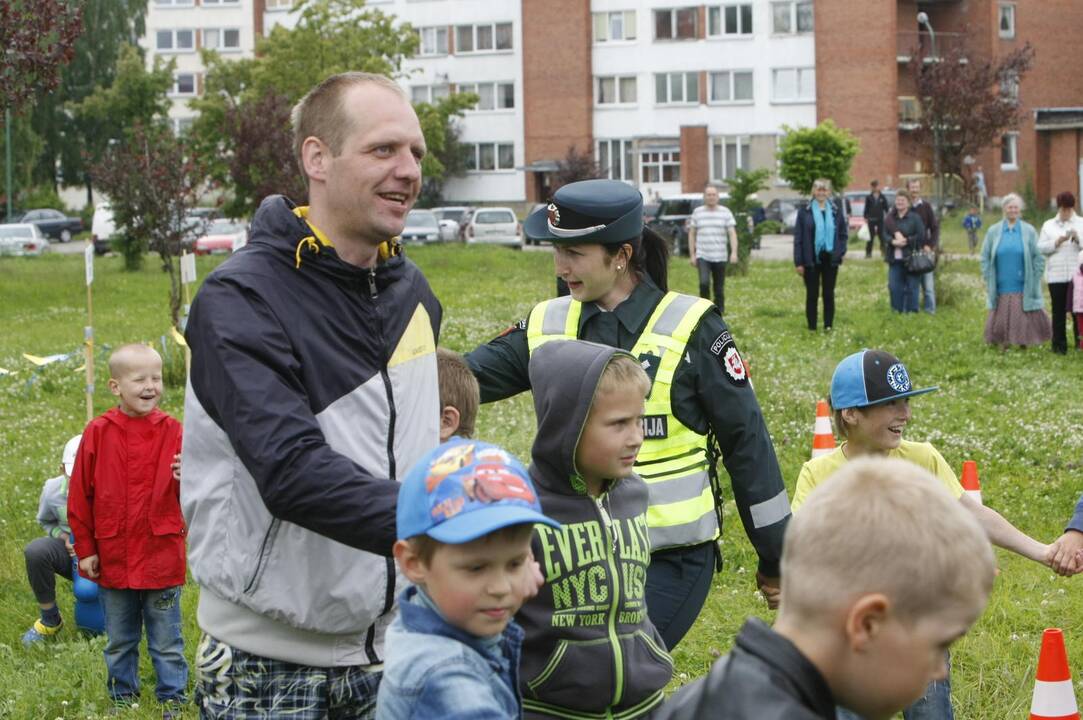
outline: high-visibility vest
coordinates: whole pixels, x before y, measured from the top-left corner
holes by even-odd
[[[682,424],[673,413],[671,395],[674,376],[687,348],[690,337],[704,314],[712,310],[710,301],[675,292],[668,292],[654,309],[644,330],[630,352],[640,361],[653,355],[658,361],[650,393],[645,401],[644,440],[636,461],[635,471],[647,483],[649,491],[648,525],[652,551],[703,543],[718,538],[719,530],[714,494],[708,469],[709,464],[707,438]],[[567,296],[538,303],[528,316],[527,339],[530,354],[549,340],[576,340],[583,304]]]

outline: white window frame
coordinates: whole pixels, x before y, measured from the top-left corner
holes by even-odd
[[[748,2],[742,3],[726,3],[707,7],[707,19],[706,38],[728,38],[732,39],[745,38],[752,38],[755,24],[753,3]],[[738,28],[737,32],[727,32],[725,12],[729,8],[737,8],[737,22]],[[749,28],[744,27],[744,15],[740,10],[745,7],[749,8]],[[717,15],[718,32],[711,33],[712,15]]]
[[[213,27],[201,29],[202,40],[201,47],[205,49],[214,50],[223,53],[233,53],[242,51],[241,42],[241,29],[238,27]],[[236,46],[226,46],[224,43],[227,32],[236,32],[237,42]],[[219,44],[214,46],[207,43],[207,32],[218,32]]]
[[[194,0],[154,0],[154,10],[163,9],[167,10],[177,8],[185,8],[194,6]]]
[[[201,6],[210,8],[231,7],[238,7],[240,4],[240,0],[200,0]]]
[[[700,104],[702,100],[699,96],[699,71],[683,71],[671,73],[654,73],[655,91],[655,105],[675,106]],[[673,76],[682,76],[681,87],[681,99],[675,101],[673,89]],[[666,77],[666,100],[658,100],[658,80],[662,77]],[[688,79],[691,75],[695,80],[693,85],[696,89],[696,98],[691,100],[687,98]]]
[[[753,104],[755,100],[754,70],[750,69],[734,69],[726,70],[708,71],[707,83],[708,104],[715,105],[730,105]],[[729,99],[718,99],[713,97],[714,85],[713,76],[724,74],[729,75]],[[752,90],[752,97],[739,99],[735,98],[736,75],[748,75],[750,86]]]
[[[198,92],[198,81],[196,72],[176,72],[174,75],[174,81],[169,93],[169,97],[195,97]],[[191,92],[183,92],[180,88],[180,79],[182,76],[191,77],[191,84],[192,88]]]
[[[292,9],[293,5],[297,0],[266,0],[265,9],[267,11],[275,12],[280,11],[288,11]]]
[[[661,151],[645,149],[639,152],[639,175],[641,184],[667,182],[679,182],[681,164],[680,151]],[[675,176],[667,180],[665,176],[665,169],[668,167],[676,169]],[[648,177],[650,168],[658,168],[658,177]],[[659,159],[649,161],[645,158],[652,155],[657,155]]]
[[[728,135],[710,137],[709,146],[709,174],[713,182],[723,182],[728,178],[732,178],[735,170],[740,169],[751,170],[751,135]],[[726,147],[733,140],[737,150],[737,167],[733,168],[726,167]],[[719,149],[719,161],[716,163],[715,154],[716,147]]]
[[[418,28],[419,38],[418,54],[425,57],[444,56],[448,54],[448,39],[449,33],[448,28],[445,24],[444,26],[430,26]],[[440,49],[440,40],[439,40],[441,33],[443,36],[443,50]],[[429,50],[426,49],[427,39],[429,42]]]
[[[636,75],[607,75],[594,77],[594,102],[597,107],[603,107],[634,106],[638,104],[638,79]],[[601,88],[603,81],[611,80],[614,85],[614,94],[615,100],[611,102],[601,102],[602,95]],[[632,80],[633,93],[635,97],[627,98],[623,89],[627,80]]]
[[[170,122],[174,135],[179,137],[193,125],[195,120],[195,116],[186,116],[184,117],[178,117],[170,118]]]
[[[468,24],[468,23],[455,25],[455,54],[490,54],[514,52],[514,24],[509,21]],[[493,48],[478,49],[478,35],[481,27],[487,27],[492,31]],[[470,50],[462,50],[459,43],[459,28],[471,27],[472,46]],[[509,29],[509,35],[510,45],[506,48],[497,48],[497,27],[506,25]]]
[[[192,28],[163,28],[155,30],[155,51],[160,54],[177,54],[192,53],[196,52],[196,30]],[[183,48],[179,48],[177,42],[178,34],[185,32],[190,33],[191,37],[191,47]],[[169,32],[171,39],[171,46],[168,48],[163,48],[158,45],[158,34],[163,32]]]
[[[1016,170],[1019,168],[1018,159],[1018,146],[1019,132],[1010,132],[1004,134],[1001,139],[1001,162],[1000,166],[1002,170]],[[1011,157],[1009,162],[1004,162],[1004,152],[1007,148]]]
[[[604,12],[596,12],[592,14],[593,42],[597,44],[608,43],[627,43],[634,42],[637,38],[636,9]],[[621,27],[621,37],[613,37],[613,22],[619,18]]]
[[[434,104],[441,99],[448,97],[450,93],[450,88],[448,84],[434,84],[432,85],[415,85],[410,87],[410,92],[411,102],[422,102],[430,104]],[[420,90],[424,93],[424,99],[419,100],[415,98],[415,91]]]
[[[998,2],[998,15],[997,19],[998,35],[1001,39],[1015,39],[1017,30],[1016,23],[1017,5],[1013,2]],[[1006,17],[1009,22],[1009,28],[1005,29],[1001,27],[1002,23]]]
[[[793,67],[773,68],[771,78],[771,103],[782,104],[814,103],[816,99],[815,70],[814,65],[809,67]],[[795,72],[794,81],[796,93],[793,97],[781,97],[777,95],[778,74],[784,72]],[[807,95],[801,95],[802,85],[801,81],[803,77],[811,77],[811,93]]]
[[[473,156],[467,158],[467,173],[498,173],[513,172],[515,168],[515,142],[486,142],[484,143],[464,143],[469,148],[468,154]],[[481,169],[481,150],[483,146],[491,149],[493,156],[493,169]],[[511,163],[503,167],[500,162],[501,155],[500,151],[502,147],[511,147]]]
[[[773,0],[770,4],[770,12],[771,34],[776,35],[787,35],[810,34],[815,31],[815,23],[813,19],[813,27],[805,30],[798,29],[798,10],[799,6],[808,6],[810,10],[814,7],[812,0]],[[789,29],[785,30],[780,30],[775,27],[775,7],[784,5],[789,6]]]
[[[670,42],[684,42],[697,40],[699,37],[699,19],[698,6],[680,6],[682,7],[660,8],[654,9],[651,16],[652,24],[652,35],[655,41]],[[679,11],[692,11],[695,19],[694,31],[691,37],[680,37],[676,36],[678,26],[677,17]],[[671,35],[668,37],[659,37],[657,30],[657,16],[661,13],[670,12],[670,23]]]
[[[496,81],[492,82],[470,83],[458,83],[456,92],[478,94],[479,102],[467,110],[468,112],[489,113],[515,111],[515,93],[513,81]],[[508,106],[499,105],[502,95],[501,86],[511,86],[511,93],[512,105]],[[488,87],[492,101],[492,107],[480,107],[483,98],[482,87]]]
[[[602,177],[610,179],[634,182],[635,176],[636,157],[633,148],[633,141],[629,139],[598,139],[595,144],[595,158]],[[613,155],[616,148],[617,153]]]

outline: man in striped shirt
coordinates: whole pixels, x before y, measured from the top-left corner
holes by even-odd
[[[724,314],[724,285],[727,262],[737,262],[738,243],[735,228],[736,223],[733,215],[729,209],[719,204],[720,192],[716,185],[708,185],[704,191],[704,205],[696,208],[689,221],[689,254],[691,264],[698,269],[699,283],[699,293],[702,298],[709,298],[710,283],[713,277],[714,289],[714,302],[720,315]]]

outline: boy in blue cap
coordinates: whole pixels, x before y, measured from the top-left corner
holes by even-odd
[[[400,488],[397,511],[397,540],[393,551],[400,570],[413,584],[399,597],[399,614],[387,632],[385,668],[378,696],[376,718],[383,720],[405,720],[409,718],[454,718],[489,719],[521,717],[521,702],[517,685],[523,630],[511,619],[535,586],[531,542],[535,522],[558,528],[560,524],[544,516],[526,468],[502,448],[483,442],[454,438],[437,447],[413,467]]]

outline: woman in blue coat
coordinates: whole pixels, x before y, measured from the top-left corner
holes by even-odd
[[[803,277],[806,289],[806,317],[809,330],[817,330],[817,306],[821,283],[823,288],[824,330],[831,330],[834,318],[834,291],[839,268],[847,248],[848,228],[846,219],[840,208],[830,200],[831,185],[829,180],[821,178],[814,181],[812,188],[813,198],[808,206],[798,211],[794,234],[794,263],[797,274]]]

